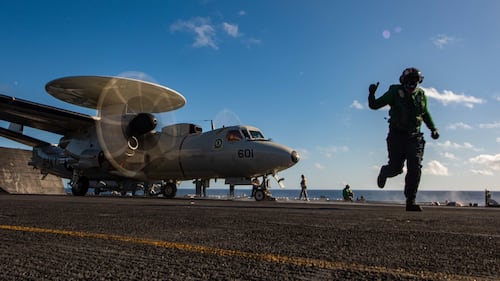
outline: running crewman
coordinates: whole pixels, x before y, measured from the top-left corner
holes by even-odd
[[[388,159],[388,164],[381,167],[379,175],[377,179],[377,183],[380,188],[384,188],[387,177],[393,177],[402,173],[405,159],[407,166],[407,173],[405,179],[405,185],[404,192],[406,199],[406,211],[422,211],[421,207],[415,203],[418,188],[421,176],[422,161],[424,152],[425,142],[423,135],[420,131],[422,120],[431,132],[432,139],[438,139],[439,135],[428,109],[427,98],[423,89],[418,87],[424,78],[419,70],[415,68],[407,68],[403,72],[399,79],[400,84],[391,85],[388,91],[378,98],[374,98],[379,83],[370,85],[369,90],[368,102],[370,108],[375,110],[388,105],[390,106],[389,132],[387,138]]]

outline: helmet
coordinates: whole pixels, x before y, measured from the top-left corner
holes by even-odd
[[[411,67],[413,68],[409,68],[405,69],[400,77],[400,82],[406,91],[411,92],[415,92],[415,91],[418,86],[418,84],[422,82],[424,77],[423,77],[421,73],[418,69]]]
[[[422,83],[424,77],[422,75],[421,71],[416,68],[412,67],[410,68],[406,68],[401,75],[399,79],[399,80],[401,84],[410,83]]]

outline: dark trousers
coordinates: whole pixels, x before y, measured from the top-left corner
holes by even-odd
[[[408,203],[414,203],[420,181],[423,156],[424,153],[425,141],[422,133],[416,133],[412,134],[390,131],[386,139],[387,143],[388,156],[389,160],[387,165],[383,166],[381,172],[387,177],[393,177],[402,173],[405,160],[407,165],[407,173],[405,179],[405,186],[404,193]]]

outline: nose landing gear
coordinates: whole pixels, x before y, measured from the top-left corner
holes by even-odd
[[[274,198],[269,190],[269,180],[265,174],[263,178],[262,182],[257,188],[254,193],[254,197],[256,201],[261,201],[265,200],[274,201],[277,200]],[[277,179],[277,176],[274,176],[277,180],[281,188],[282,184],[283,179]]]

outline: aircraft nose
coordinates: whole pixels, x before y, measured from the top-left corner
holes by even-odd
[[[293,163],[297,163],[300,159],[300,157],[298,153],[295,150],[291,152],[291,159]]]

